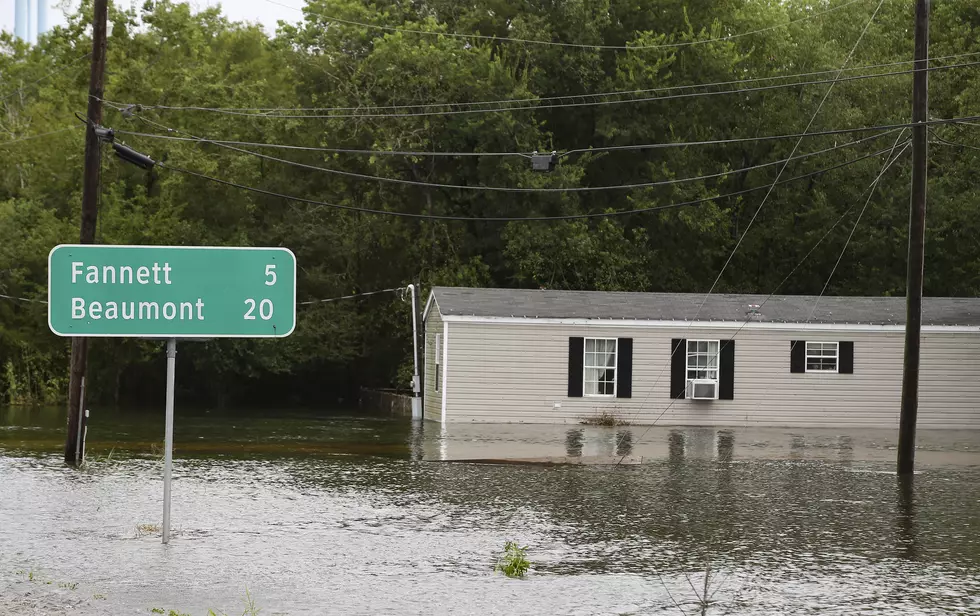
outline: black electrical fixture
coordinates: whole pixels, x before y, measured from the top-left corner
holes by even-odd
[[[114,133],[113,129],[99,126],[95,126],[94,129],[96,135],[100,141],[110,143],[114,142]]]
[[[552,172],[558,161],[557,151],[553,151],[549,153],[540,153],[535,151],[531,154],[532,166],[533,171],[540,172]]]
[[[117,156],[124,161],[135,165],[146,170],[152,169],[156,163],[148,156],[136,151],[125,145],[117,143],[113,143],[113,148]]]

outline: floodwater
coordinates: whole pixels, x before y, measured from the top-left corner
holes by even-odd
[[[0,615],[151,614],[154,608],[198,616],[243,613],[246,588],[262,614],[740,614],[980,614],[980,434],[959,432],[922,433],[919,471],[911,488],[899,486],[894,475],[894,434],[886,431],[839,435],[833,431],[551,426],[416,426],[402,418],[290,412],[177,413],[172,541],[164,547],[157,532],[136,526],[161,522],[163,414],[152,412],[95,413],[90,424],[87,467],[77,472],[60,463],[64,421],[60,410],[0,409]],[[495,558],[509,539],[527,546],[532,568],[525,580],[512,580],[492,571]],[[591,465],[465,462],[465,458],[528,458],[626,456],[641,464]]]

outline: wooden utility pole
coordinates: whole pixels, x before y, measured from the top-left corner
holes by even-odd
[[[907,281],[907,315],[904,366],[897,467],[898,475],[911,475],[914,471],[915,437],[917,417],[920,358],[920,341],[924,267],[926,200],[927,192],[927,133],[928,105],[928,57],[930,0],[916,0],[914,66],[912,106],[912,176]]]
[[[100,141],[94,128],[102,123],[105,63],[107,40],[107,18],[108,0],[94,0],[91,66],[84,161],[84,169],[80,235],[80,244],[94,244],[98,211],[97,207],[100,178]],[[82,461],[78,443],[80,434],[83,429],[83,382],[87,366],[88,340],[82,337],[72,337],[68,407],[68,432],[65,445],[65,462],[70,465],[77,465]]]

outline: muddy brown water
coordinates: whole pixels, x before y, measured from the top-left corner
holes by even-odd
[[[246,588],[263,615],[282,614],[961,614],[980,614],[980,434],[927,433],[928,452],[911,489],[901,489],[894,475],[889,433],[852,438],[827,432],[718,430],[700,454],[694,452],[706,429],[640,429],[598,428],[515,426],[440,430],[434,423],[418,428],[402,418],[299,412],[177,412],[172,542],[164,547],[157,532],[136,527],[161,523],[160,412],[99,412],[93,416],[89,436],[89,464],[78,472],[60,463],[64,421],[61,409],[0,409],[0,615],[151,614],[154,608],[201,616],[209,612],[242,614]],[[499,464],[437,461],[442,451],[507,452],[586,455],[607,446],[617,455],[627,440],[645,463],[626,466]],[[508,539],[526,545],[533,568],[525,580],[511,580],[493,572],[494,560]]]

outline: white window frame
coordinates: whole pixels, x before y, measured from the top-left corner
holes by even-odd
[[[435,336],[435,352],[434,356],[435,390],[437,392],[441,391],[441,380],[442,376],[441,373],[442,369],[441,362],[441,350],[442,334],[437,333]]]
[[[593,337],[591,338],[584,338],[583,347],[583,397],[609,398],[615,398],[618,392],[618,338],[603,338]],[[588,350],[589,342],[603,341],[607,344],[611,341],[614,346],[612,371],[613,369],[612,384],[613,393],[588,393],[589,375],[589,370],[604,369],[609,369],[609,366],[597,366],[588,364]],[[598,390],[598,383],[606,381],[595,381]]]
[[[840,353],[839,342],[809,341],[805,341],[805,360],[804,367],[806,373],[811,373],[834,374],[839,373],[840,363]],[[826,359],[831,357],[835,360],[833,369],[827,368],[810,368],[810,359]],[[834,355],[814,354],[811,353],[811,345],[821,345],[821,350],[825,350],[829,346],[834,349]]]
[[[717,384],[720,382],[720,358],[721,344],[719,339],[688,339],[686,343],[685,354],[685,381],[713,382]],[[690,361],[691,357],[705,355],[710,359],[711,355],[710,346],[712,344],[716,345],[715,362],[714,369],[709,366],[702,369],[696,366],[691,368]],[[706,371],[713,370],[715,374],[715,378],[692,378],[690,374],[692,370],[696,371]],[[708,351],[704,352],[700,352],[696,350],[692,353],[689,346],[693,343],[708,343]]]

